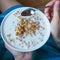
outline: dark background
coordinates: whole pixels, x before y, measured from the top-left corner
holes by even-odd
[[[46,5],[50,0],[16,0],[18,1],[24,5],[32,7],[42,7]]]

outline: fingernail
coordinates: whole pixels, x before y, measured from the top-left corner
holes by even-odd
[[[48,13],[44,14],[46,15],[49,20],[50,18],[50,17]]]
[[[49,14],[47,13],[44,14],[47,16],[49,16]]]
[[[48,16],[49,21],[50,19],[50,17]]]
[[[60,7],[60,1],[56,1],[55,5],[56,7]]]

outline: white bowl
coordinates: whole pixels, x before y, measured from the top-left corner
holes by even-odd
[[[32,7],[20,7],[22,8],[18,8],[12,11],[5,16],[1,24],[1,34],[2,38],[6,45],[8,45],[10,48],[19,52],[26,52],[33,51],[37,49],[42,47],[47,41],[50,35],[50,25],[49,21],[45,15],[40,11],[40,17],[43,17],[45,20],[47,29],[45,39],[43,36],[44,40],[41,42],[43,43],[41,43],[37,46],[30,49],[24,50],[22,50],[15,48],[8,43],[5,38],[3,32],[3,25],[5,21],[8,16],[16,11],[21,10],[23,11],[24,10],[28,8],[32,8]],[[34,8],[32,9],[39,10]]]

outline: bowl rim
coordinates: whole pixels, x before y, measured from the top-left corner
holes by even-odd
[[[3,35],[3,24],[5,20],[5,17],[6,19],[8,15],[9,15],[14,11],[19,9],[28,8],[34,8],[32,7],[20,7],[22,8],[17,8],[8,13],[4,18],[1,24],[1,36],[6,45],[7,45],[12,49],[19,52],[28,52],[36,50],[40,48],[46,43],[50,35],[50,24],[47,18],[44,14],[45,13],[43,13],[39,10],[46,18],[48,22],[49,26],[49,33],[47,39],[42,45],[42,46],[38,47],[34,49],[28,50],[30,49],[26,50],[20,50],[16,48],[15,48],[8,44],[8,43],[5,39]],[[36,9],[35,7],[34,9]],[[38,9],[37,8],[37,10],[38,10]]]

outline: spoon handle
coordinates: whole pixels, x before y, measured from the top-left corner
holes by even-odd
[[[44,6],[46,7],[36,8],[43,11],[45,8],[52,8],[52,6]]]

